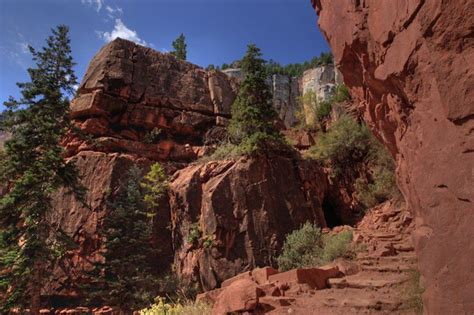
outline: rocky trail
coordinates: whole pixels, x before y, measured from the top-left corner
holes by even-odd
[[[412,227],[411,218],[407,211],[401,207],[395,207],[389,202],[373,209],[353,231],[355,241],[366,246],[368,250],[358,254],[354,262],[345,262],[335,263],[345,275],[344,277],[328,279],[328,289],[314,291],[297,296],[294,305],[272,312],[272,314],[416,314],[413,310],[407,309],[409,297],[404,293],[417,266],[417,262],[412,243],[410,233]]]
[[[328,265],[317,269],[299,269],[275,274],[271,273],[264,282],[260,275],[263,269],[239,275],[223,284],[224,289],[218,289],[205,294],[199,298],[209,298],[215,302],[212,314],[224,314],[229,311],[247,311],[253,314],[396,314],[417,314],[412,305],[410,294],[413,278],[417,269],[417,262],[412,243],[410,233],[413,228],[412,218],[408,212],[405,205],[391,201],[380,205],[370,210],[361,222],[354,229],[344,226],[335,228],[333,232],[352,229],[354,237],[354,242],[361,249],[353,261],[339,259]],[[231,291],[234,298],[234,303],[223,300]],[[249,278],[258,284],[250,290],[255,295],[249,294],[249,286],[253,285]],[[235,300],[241,297],[240,306],[248,309],[240,309]],[[323,289],[316,279],[323,280]]]

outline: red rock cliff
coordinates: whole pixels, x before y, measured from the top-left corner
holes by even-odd
[[[416,231],[414,235],[420,268],[426,289],[424,296],[425,313],[430,314],[474,314],[474,306],[474,183],[474,2],[470,0],[445,1],[405,0],[382,1],[378,0],[311,0],[319,16],[319,25],[328,40],[345,81],[353,96],[360,101],[360,111],[377,136],[382,140],[396,158],[399,183],[408,202],[416,217]]]
[[[166,271],[174,260],[178,274],[196,281],[205,289],[213,289],[226,279],[246,270],[272,263],[272,256],[281,248],[285,235],[308,220],[315,222],[324,227],[336,223],[350,223],[354,217],[350,194],[342,188],[327,180],[327,173],[314,161],[303,161],[297,154],[279,153],[253,158],[195,164],[189,164],[206,150],[206,144],[219,139],[225,131],[231,105],[235,96],[236,82],[220,72],[206,71],[195,65],[118,38],[103,47],[92,60],[71,105],[71,112],[75,123],[86,137],[71,136],[63,141],[69,157],[75,161],[83,184],[87,189],[84,205],[62,190],[55,195],[53,218],[79,245],[54,272],[54,279],[45,289],[44,293],[60,303],[80,302],[81,294],[78,284],[87,281],[84,271],[90,269],[94,262],[101,259],[103,248],[101,233],[103,219],[112,211],[110,204],[131,165],[138,164],[145,168],[154,161],[161,161],[170,176],[169,196],[158,208],[154,228],[154,236],[161,251],[159,260],[150,262],[160,271]],[[190,232],[199,233],[190,242],[189,237]],[[162,131],[150,138],[152,131],[157,129]],[[330,214],[322,208],[331,209]]]

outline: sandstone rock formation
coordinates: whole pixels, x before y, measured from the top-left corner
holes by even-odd
[[[342,1],[312,0],[319,17],[319,25],[330,44],[337,64],[351,93],[360,103],[360,111],[369,125],[396,158],[399,184],[416,218],[415,245],[426,291],[424,295],[425,313],[430,314],[474,314],[474,248],[471,241],[474,236],[474,187],[473,182],[474,157],[474,103],[474,36],[474,4],[471,0],[448,1],[419,1],[399,0],[395,1],[355,0]]]
[[[272,157],[244,158],[235,160],[212,162],[190,166],[177,172],[172,180],[170,202],[173,232],[173,243],[175,251],[175,267],[180,275],[199,281],[204,290],[214,289],[223,281],[245,270],[250,270],[258,266],[274,265],[273,258],[282,246],[286,234],[299,227],[306,221],[315,222],[323,227],[327,226],[321,204],[326,193],[326,175],[314,162],[281,156]],[[189,242],[189,236],[195,225],[200,232],[200,238]]]
[[[93,263],[102,259],[103,246],[100,233],[103,221],[111,209],[110,204],[130,167],[136,163],[145,170],[155,161],[161,161],[170,177],[171,185],[169,196],[161,202],[154,224],[154,240],[161,250],[160,260],[151,262],[160,271],[169,270],[173,261],[180,276],[197,281],[206,290],[215,288],[228,278],[255,267],[273,264],[272,258],[282,245],[285,235],[309,219],[323,227],[334,224],[333,212],[337,214],[337,223],[349,223],[353,216],[350,196],[338,187],[331,194],[328,187],[335,187],[324,170],[314,161],[303,161],[297,155],[283,152],[264,157],[193,164],[209,147],[225,137],[225,127],[230,117],[230,107],[235,97],[239,82],[218,71],[206,71],[192,64],[121,39],[117,39],[103,47],[92,60],[71,105],[71,111],[75,124],[83,134],[72,133],[63,141],[68,157],[76,162],[87,193],[84,205],[64,191],[59,191],[54,198],[55,210],[51,219],[59,224],[79,244],[79,249],[70,253],[66,260],[56,267],[53,281],[44,288],[44,294],[52,297],[51,301],[61,304],[80,298],[79,284],[88,280],[83,271],[90,269]],[[315,143],[313,135],[302,132],[290,133],[296,140],[295,146],[304,149]],[[274,92],[274,99],[281,99],[281,114],[290,95],[285,92]],[[287,91],[277,84],[288,85],[289,81],[276,77],[274,91]],[[191,230],[196,228],[198,235],[193,241],[187,240]]]
[[[83,132],[92,136],[94,141],[87,141],[76,139],[66,139],[65,144],[70,156],[82,151],[91,150],[105,152],[124,152],[154,160],[182,162],[188,162],[197,158],[198,147],[202,146],[207,134],[214,132],[226,124],[235,95],[237,83],[220,72],[212,71],[208,72],[190,63],[179,61],[169,54],[163,54],[128,41],[117,39],[102,48],[91,62],[78,90],[78,94],[71,104],[71,113],[77,125]],[[153,130],[160,133],[153,136]]]

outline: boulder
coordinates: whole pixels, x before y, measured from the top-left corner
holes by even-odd
[[[212,305],[215,304],[219,295],[224,289],[225,288],[220,288],[204,292],[197,295],[196,300],[196,302],[202,302],[212,304]]]
[[[327,288],[327,279],[332,278],[339,277],[340,273],[338,267],[333,267],[329,268],[313,268],[303,269],[299,268],[290,270],[285,272],[274,274],[269,277],[269,282],[273,283],[288,284],[305,284],[314,289],[322,289]]]
[[[262,285],[268,283],[269,279],[270,276],[278,273],[278,271],[273,268],[269,267],[265,267],[261,268],[257,268],[253,270],[251,272],[253,280],[260,285]]]
[[[248,279],[241,279],[234,282],[223,290],[219,295],[212,309],[212,315],[227,315],[228,313],[237,312],[253,311],[257,306],[259,298],[262,294],[256,283]]]

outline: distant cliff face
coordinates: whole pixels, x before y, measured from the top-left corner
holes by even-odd
[[[299,99],[301,96],[310,91],[314,92],[320,100],[328,100],[333,94],[336,85],[342,83],[342,77],[338,70],[332,65],[321,66],[305,71],[301,77],[293,77],[286,75],[275,74],[268,77],[267,82],[273,96],[273,106],[282,121],[287,128],[295,126],[298,122],[297,117],[297,113],[300,109],[301,103]],[[231,78],[235,79],[239,82],[244,79],[244,74],[242,70],[237,68],[232,68],[221,71]]]
[[[416,231],[414,235],[420,268],[426,289],[424,296],[426,314],[474,314],[474,248],[471,243],[474,236],[474,102],[474,3],[470,0],[448,1],[415,1],[405,0],[383,1],[371,0],[367,1],[349,0],[345,1],[313,0],[313,4],[319,16],[319,25],[331,46],[335,59],[353,96],[360,102],[360,110],[367,122],[396,158],[399,183],[409,204],[416,217]]]

